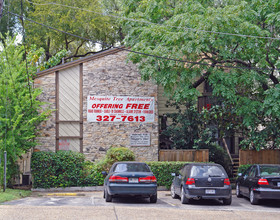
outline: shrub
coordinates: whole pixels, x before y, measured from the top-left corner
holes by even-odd
[[[179,171],[183,166],[183,165],[187,163],[188,162],[173,162],[159,161],[156,161],[152,162],[146,162],[150,167],[152,171],[157,179],[157,182],[159,186],[164,186],[169,189],[172,183],[173,177],[171,174],[172,173],[178,173]]]
[[[135,156],[133,152],[129,149],[124,147],[112,147],[107,151],[106,156],[106,158],[109,160],[113,162],[122,161],[133,161],[135,160]]]
[[[245,165],[240,165],[238,169],[238,173],[242,173],[253,164],[247,164]]]
[[[100,177],[95,171],[89,162],[85,162],[85,158],[83,154],[75,152],[69,151],[60,151],[56,153],[52,152],[34,152],[32,155],[32,164],[31,164],[33,180],[33,187],[36,188],[64,187],[75,186],[92,186],[99,185]]]
[[[105,157],[96,164],[97,167],[96,167],[100,172],[103,171],[109,171],[110,167],[114,164],[113,163],[120,161],[133,161],[135,160],[135,156],[134,152],[129,149],[125,147],[111,147],[107,152]]]
[[[101,171],[99,167],[95,164],[89,161],[86,161],[85,164],[83,176],[84,175],[83,181],[84,180],[83,184],[81,185],[88,186],[96,186],[103,185],[104,180],[104,176],[101,173]]]

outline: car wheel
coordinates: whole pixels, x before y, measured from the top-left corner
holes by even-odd
[[[178,197],[178,196],[175,192],[175,188],[174,183],[172,183],[171,188],[171,196],[173,199],[177,199]]]
[[[184,190],[182,186],[181,191],[181,202],[182,204],[186,204],[189,203],[189,199],[187,198],[186,197],[184,193]]]
[[[238,198],[242,197],[241,193],[240,192],[240,185],[238,182],[236,185],[236,195]]]
[[[223,204],[226,205],[230,205],[232,202],[232,197],[231,197],[227,199],[223,199]]]
[[[150,196],[150,203],[156,203],[157,201],[157,194]]]
[[[111,202],[112,200],[112,196],[108,194],[110,193],[107,192],[107,190],[105,190],[105,201],[107,202]]]
[[[252,188],[250,191],[250,201],[252,205],[254,205],[258,204],[258,200],[255,196],[255,194]]]

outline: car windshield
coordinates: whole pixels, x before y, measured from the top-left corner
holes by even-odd
[[[149,168],[146,164],[140,163],[119,163],[121,164],[117,164],[114,169],[113,172],[151,172]]]
[[[280,175],[280,166],[260,166],[260,175],[263,176],[267,176],[271,175],[272,176],[276,175]]]
[[[216,166],[210,166],[204,165],[206,166],[193,166],[191,170],[191,177],[225,177],[226,175],[222,169],[220,167]]]

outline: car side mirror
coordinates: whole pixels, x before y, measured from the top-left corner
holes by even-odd
[[[103,171],[100,173],[104,176],[107,176],[109,174],[105,171]]]
[[[242,173],[238,173],[238,176],[241,177],[242,175]]]

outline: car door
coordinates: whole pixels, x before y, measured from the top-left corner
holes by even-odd
[[[243,172],[241,177],[239,178],[240,190],[242,193],[242,194],[246,193],[246,190],[245,183],[248,177],[249,173],[249,171],[250,171],[252,167],[249,167],[248,169]]]
[[[174,187],[175,189],[175,193],[179,195],[180,195],[181,184],[182,174],[184,168],[183,168],[177,173],[176,174],[176,175],[173,180]]]
[[[175,190],[176,194],[180,195],[181,193],[181,189],[182,179],[184,174],[184,170],[186,166],[185,166],[181,169],[180,170],[178,174],[178,176],[176,176],[174,184],[175,186]]]
[[[250,189],[254,184],[255,180],[254,180],[256,177],[257,168],[256,166],[252,166],[252,167],[249,171],[248,175],[245,181],[244,182],[244,193],[249,196],[250,190]]]

